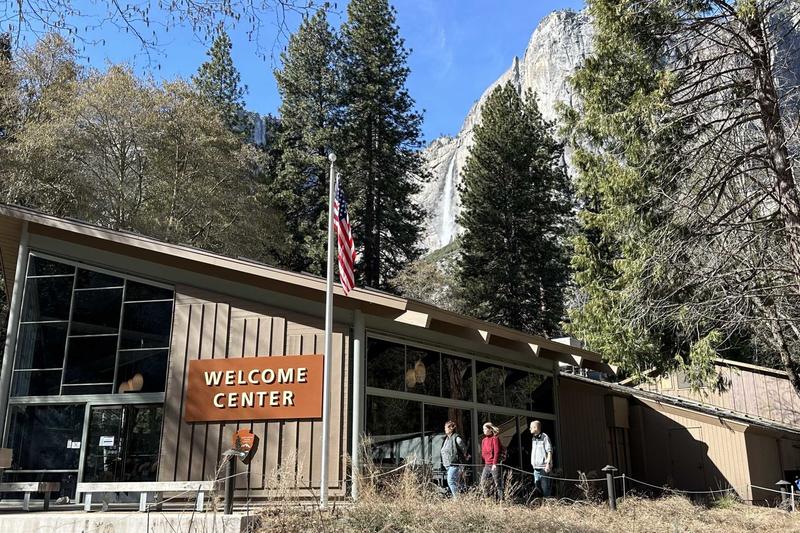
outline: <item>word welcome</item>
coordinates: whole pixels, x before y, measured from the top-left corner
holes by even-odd
[[[270,368],[260,369],[256,368],[247,372],[240,370],[236,371],[232,370],[209,372],[204,372],[205,382],[207,386],[219,386],[223,380],[224,374],[224,384],[229,386],[238,385],[255,385],[264,384],[307,383],[308,368],[290,368],[274,370]]]

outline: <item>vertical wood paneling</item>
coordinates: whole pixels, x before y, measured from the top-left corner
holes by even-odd
[[[179,428],[181,442],[188,442],[188,446],[181,446],[180,451],[176,458],[176,479],[191,479],[191,466],[193,454],[202,453],[203,443],[195,438],[195,424],[189,424],[183,421],[181,416],[181,422]],[[190,319],[185,349],[185,358],[187,366],[189,360],[197,358],[202,336],[204,304],[192,304]],[[188,370],[184,367],[184,377]]]
[[[281,448],[283,425],[282,421],[269,421],[267,424],[267,446],[265,453],[264,474],[267,480],[273,477],[277,471],[281,462]],[[271,322],[272,334],[270,355],[277,356],[284,354],[286,335],[286,320],[281,317],[272,317]]]
[[[321,353],[324,337],[321,320],[282,312],[256,303],[241,301],[181,287],[176,294],[175,324],[170,359],[161,467],[160,479],[212,478],[220,461],[220,453],[229,447],[237,423],[218,423],[187,425],[181,422],[187,360],[199,358],[218,358],[282,356]],[[261,440],[259,452],[255,456],[247,474],[236,479],[237,495],[263,499],[271,489],[265,482],[281,465],[295,467],[302,487],[313,487],[318,485],[321,462],[320,435],[321,424],[319,420],[258,422],[242,421],[238,426],[251,427]],[[331,422],[330,477],[331,495],[343,494],[347,436],[347,338],[341,325],[337,325],[333,341]]]
[[[189,475],[188,479],[204,480],[204,471],[207,448],[208,423],[192,423],[192,449]],[[210,359],[213,353],[213,340],[216,306],[212,303],[201,304],[201,321],[199,344],[195,353],[189,348],[189,359],[195,358],[200,359]]]
[[[311,441],[312,445],[311,468],[311,487],[320,487],[319,479],[320,480],[322,456],[321,451],[322,425],[321,421],[316,420],[311,423]],[[317,333],[314,337],[315,348],[313,353],[322,353],[324,350],[324,334]]]
[[[224,449],[222,445],[221,436],[221,424],[217,423],[208,424],[207,435],[206,458],[204,472],[204,479],[210,479],[220,477],[217,472],[222,459],[221,454]],[[230,315],[230,306],[223,303],[217,303],[215,306],[215,320],[213,326],[213,341],[212,358],[224,358],[227,352],[228,332],[228,327]]]
[[[245,328],[245,319],[238,310],[232,308],[228,343],[227,358],[239,358],[243,357]],[[222,442],[222,447],[223,451],[232,447],[233,434],[239,429],[240,425],[238,422],[229,422],[221,424]],[[238,475],[236,479],[236,488],[247,488],[247,476],[243,475]],[[239,463],[237,466],[237,473],[241,473],[244,467]]]
[[[312,449],[315,444],[312,439],[312,421],[304,420],[298,422],[298,443],[308,443],[298,448],[298,477],[303,486],[307,487],[311,486]],[[302,355],[311,355],[315,353],[315,337],[313,333],[305,333],[300,335],[301,339],[300,351],[296,352]]]
[[[250,483],[251,489],[259,490],[264,488],[265,462],[265,457],[267,445],[267,424],[264,422],[258,422],[253,424],[253,432],[257,435],[260,440],[259,448],[253,458],[250,468]],[[255,354],[260,357],[269,356],[271,352],[270,348],[271,336],[271,318],[267,317],[262,317],[257,319],[257,340],[255,350]]]
[[[281,448],[282,448],[281,462],[282,466],[286,466],[285,462],[294,461],[294,468],[293,472],[297,474],[298,446],[298,428],[299,422],[294,420],[287,420],[282,422]],[[287,323],[287,332],[285,348],[283,355],[300,353],[301,345],[301,335],[293,333],[289,333],[293,328],[294,324]]]
[[[159,480],[169,481],[175,479],[176,456],[179,450],[180,437],[179,432],[182,416],[181,409],[183,393],[186,350],[186,344],[191,312],[191,305],[181,305],[176,297],[176,302],[173,320],[173,329],[165,395],[164,418],[159,466]]]

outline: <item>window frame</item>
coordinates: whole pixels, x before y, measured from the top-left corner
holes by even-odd
[[[46,395],[12,396],[10,388],[8,401],[9,405],[34,403],[39,404],[81,403],[87,401],[98,400],[105,405],[104,397],[109,397],[112,403],[141,403],[132,396],[147,398],[149,402],[164,402],[167,380],[165,376],[165,391],[156,393],[119,393],[115,391],[118,378],[122,331],[126,302],[127,280],[167,290],[172,291],[173,299],[143,300],[147,302],[172,302],[171,316],[166,346],[151,348],[165,350],[169,359],[171,348],[175,307],[175,286],[169,284],[105,268],[31,249],[28,253],[22,299],[24,303],[28,279],[38,279],[52,277],[74,277],[70,297],[70,308],[67,320],[24,321],[20,319],[19,324],[67,323],[67,329],[61,366],[47,369],[61,371],[60,387],[58,395]],[[90,288],[76,289],[79,269],[91,271],[123,279],[120,313],[118,324],[113,378],[109,393],[81,394],[70,395],[64,393],[67,358],[71,337],[75,295],[76,291],[106,290],[114,287]],[[72,274],[38,275],[28,276],[33,257],[72,266],[75,270]],[[11,368],[12,385],[18,372],[28,372],[41,369],[29,369],[17,368],[18,353],[20,346],[19,339],[14,347]],[[102,334],[100,335],[83,335],[79,337],[111,336],[115,334]],[[89,383],[80,383],[85,386],[94,385]]]

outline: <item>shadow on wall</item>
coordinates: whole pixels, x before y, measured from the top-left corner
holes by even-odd
[[[731,468],[744,470],[743,459],[743,447],[735,445],[741,440],[741,435],[731,429],[716,427],[709,424],[682,417],[672,418],[634,400],[631,406],[631,436],[632,476],[653,485],[664,486],[687,491],[707,491],[733,487],[739,490],[744,490],[731,473]],[[734,446],[725,446],[725,465],[718,466],[709,454],[710,446],[719,441],[720,436]],[[657,494],[663,491],[641,485],[634,481],[629,483],[630,489],[648,494]],[[709,495],[696,495],[696,499],[708,499]]]

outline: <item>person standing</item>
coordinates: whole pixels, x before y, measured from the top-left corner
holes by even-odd
[[[446,469],[448,486],[453,498],[457,498],[459,493],[463,492],[463,465],[468,459],[467,446],[463,439],[456,431],[457,427],[455,422],[449,420],[445,423],[444,430],[446,436],[441,449],[441,458],[443,467]]]
[[[494,486],[495,497],[499,500],[503,500],[503,481],[501,468],[501,464],[504,458],[503,446],[498,435],[499,433],[499,428],[490,422],[486,422],[483,426],[484,437],[481,444],[481,454],[485,465],[481,477],[481,485],[484,495],[488,495],[490,483]]]
[[[535,420],[530,423],[530,431],[532,436],[531,457],[531,464],[533,468],[534,474],[535,489],[539,489],[543,497],[550,497],[551,481],[548,476],[552,470],[553,448],[550,440],[547,434],[542,431],[542,425],[540,421]]]

